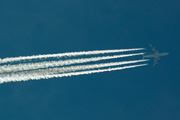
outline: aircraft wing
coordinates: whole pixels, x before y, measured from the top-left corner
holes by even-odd
[[[156,50],[155,47],[154,47],[150,44],[149,44],[151,48],[154,53],[158,53],[160,52]]]
[[[154,66],[159,62],[157,62],[159,59],[159,57],[155,57],[154,59],[153,66]]]

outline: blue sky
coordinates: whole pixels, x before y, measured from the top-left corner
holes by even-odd
[[[157,66],[152,67],[152,61],[150,61],[148,66],[132,69],[88,75],[63,78],[58,78],[36,81],[21,82],[0,84],[0,119],[5,120],[20,119],[33,120],[55,120],[59,119],[64,120],[90,120],[94,119],[101,120],[135,120],[165,120],[180,119],[180,89],[179,61],[180,17],[179,10],[180,0],[142,0],[138,1],[128,0],[98,0],[94,1],[90,0],[50,0],[32,0],[28,1],[18,0],[0,0],[0,52],[1,58],[19,56],[58,53],[78,51],[113,49],[117,49],[141,47],[146,48],[145,52],[150,53],[152,52],[148,46],[149,42],[161,52],[169,52],[170,55],[161,58]]]

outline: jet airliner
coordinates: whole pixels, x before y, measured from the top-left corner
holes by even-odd
[[[160,58],[158,57],[163,56],[165,56],[169,54],[170,53],[158,53],[160,52],[156,50],[155,47],[154,47],[150,44],[149,44],[151,48],[154,53],[155,54],[144,55],[143,58],[149,58],[153,57],[154,59],[153,67],[154,66],[158,63],[157,62]]]

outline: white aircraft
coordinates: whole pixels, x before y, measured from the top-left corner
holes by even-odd
[[[151,48],[154,53],[155,54],[145,55],[144,54],[143,58],[149,58],[154,57],[154,61],[153,65],[154,67],[156,63],[157,65],[157,61],[161,58],[158,57],[163,56],[165,56],[169,54],[170,53],[158,53],[160,52],[156,50],[155,47],[154,47],[150,44],[149,44]]]

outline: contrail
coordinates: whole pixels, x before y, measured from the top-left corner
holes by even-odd
[[[0,83],[15,81],[24,81],[31,80],[35,79],[33,80],[45,79],[57,77],[65,77],[78,75],[82,75],[96,73],[111,71],[120,70],[125,69],[138,67],[148,65],[146,64],[142,64],[138,65],[134,65],[128,66],[118,67],[105,69],[93,70],[86,71],[74,72],[59,74],[49,74],[43,73],[45,74],[40,74],[36,73],[35,75],[30,74],[19,76],[17,74],[9,75],[4,78],[1,77],[0,79]]]
[[[72,72],[80,70],[86,70],[100,68],[114,66],[129,64],[131,64],[135,63],[148,61],[148,59],[143,59],[145,60],[139,60],[127,61],[119,62],[103,63],[99,64],[85,65],[81,65],[66,67],[55,68],[41,69],[30,71],[22,72],[18,72],[15,74],[19,76],[20,75],[30,74],[34,76],[36,74],[54,74],[68,72]]]
[[[113,53],[124,52],[133,51],[144,50],[144,48],[134,48],[132,49],[124,49],[106,50],[86,51],[78,52],[74,52],[57,54],[35,55],[31,56],[17,57],[12,57],[1,59],[0,60],[0,72],[0,83],[10,82],[14,81],[24,81],[33,80],[46,79],[56,77],[64,77],[71,76],[88,74],[104,72],[109,71],[119,70],[138,67],[147,65],[148,64],[144,64],[132,65],[133,64],[141,62],[145,62],[149,60],[148,59],[138,60],[125,61],[117,62],[99,63],[93,64],[92,63],[83,65],[82,63],[86,63],[91,62],[105,60],[120,58],[133,56],[142,55],[145,53],[141,52],[137,53],[129,54],[131,53],[119,55],[104,56],[88,57],[83,56],[82,58],[73,59],[65,60],[60,60],[60,57],[67,56],[69,57],[74,56],[89,55],[93,55],[109,53]],[[49,60],[46,58],[54,58],[57,60]],[[38,62],[32,61],[30,60],[38,60]],[[22,59],[25,63],[21,63]],[[107,69],[107,67],[115,67]],[[128,66],[125,65],[130,64],[132,64]],[[12,63],[14,62],[19,62],[17,63]],[[124,66],[119,66],[122,65]]]
[[[135,63],[149,61],[147,60],[135,60],[133,61],[116,62],[108,63],[97,64],[89,65],[83,65],[67,67],[57,68],[42,69],[38,70],[29,71],[23,72],[25,71],[9,74],[1,75],[0,81],[2,82],[17,81],[26,81],[31,79],[31,80],[40,78],[38,76],[48,75],[52,75],[66,72],[74,72],[80,70],[87,70],[91,69],[107,67],[114,66],[122,65],[126,64],[130,64]]]
[[[63,60],[56,61],[42,62],[32,63],[28,63],[13,65],[8,65],[0,66],[0,73],[9,72],[15,72],[25,70],[29,70],[42,68],[55,67],[59,66],[68,65],[80,63],[83,63],[95,61],[105,60],[117,58],[127,57],[139,55],[143,55],[145,53],[137,53],[135,54],[129,54],[119,55],[109,56],[95,57],[89,58],[73,59],[67,60],[61,61]]]
[[[39,55],[27,56],[21,57],[23,56],[17,57],[12,57],[1,59],[0,58],[0,63],[14,62],[17,61],[25,60],[40,59],[44,58],[47,59],[45,58],[57,57],[70,56],[68,57],[73,56],[88,55],[92,55],[101,54],[110,53],[125,52],[131,51],[144,50],[144,48],[134,48],[132,49],[125,49],[109,50],[102,50],[90,51],[74,52],[65,53],[57,54],[53,54]]]
[[[94,70],[87,71],[75,72],[60,74],[48,75],[46,75],[42,76],[44,75],[36,77],[36,80],[41,79],[46,79],[56,77],[65,77],[79,75],[83,75],[87,74],[98,73],[110,71],[120,70],[125,69],[138,67],[143,66],[149,65],[147,64],[141,64],[137,65],[134,65],[121,67],[111,68],[106,69]]]

